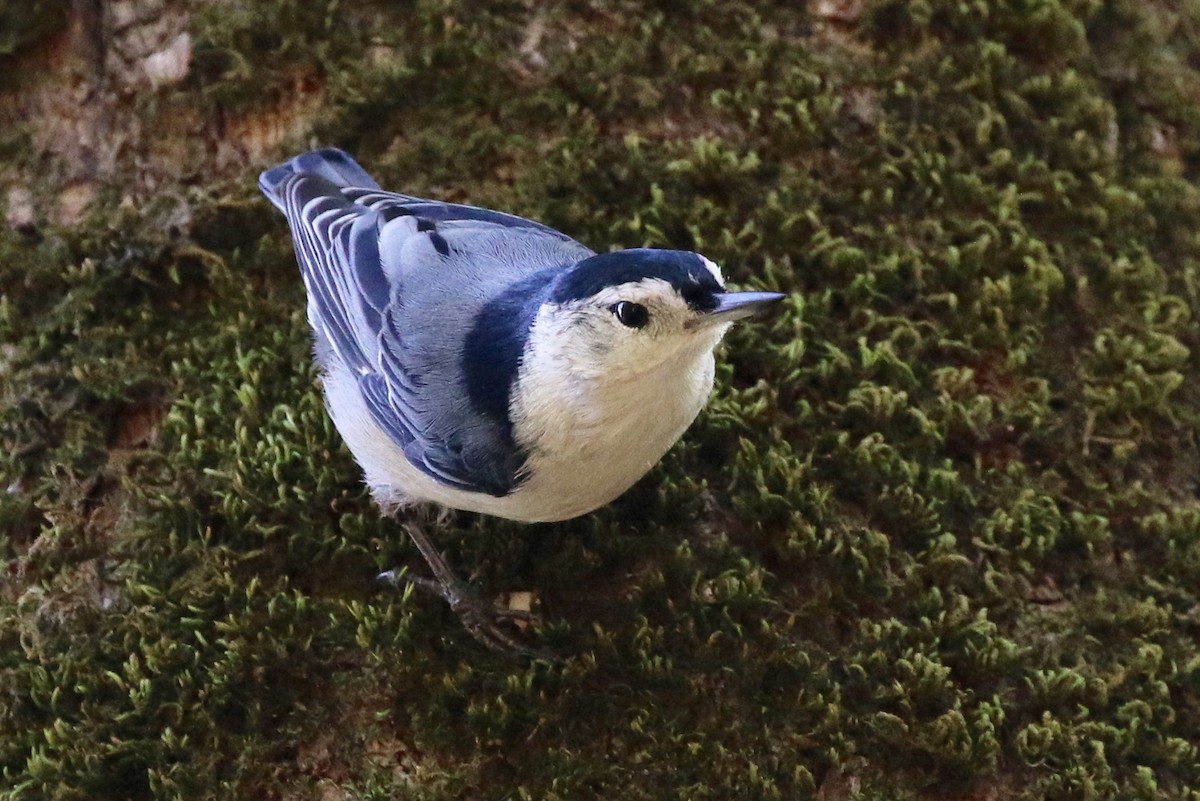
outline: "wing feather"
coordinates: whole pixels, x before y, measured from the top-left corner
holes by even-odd
[[[264,174],[263,183],[271,188],[288,219],[309,300],[309,319],[316,333],[338,359],[358,375],[360,393],[373,418],[413,465],[441,484],[463,490],[503,496],[521,481],[524,458],[512,442],[510,422],[491,419],[468,405],[461,387],[452,398],[460,364],[447,364],[444,343],[437,343],[436,331],[414,329],[404,302],[411,293],[425,289],[416,282],[435,282],[448,271],[458,270],[467,284],[463,300],[481,304],[486,298],[469,281],[481,279],[480,265],[520,267],[508,280],[512,283],[533,271],[562,266],[589,256],[592,252],[558,231],[521,217],[469,206],[435,202],[383,191],[374,186],[345,187],[332,181],[328,170],[286,174],[277,169]],[[362,170],[348,158],[338,165],[338,172],[357,176]]]

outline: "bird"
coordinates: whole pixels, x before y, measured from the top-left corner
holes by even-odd
[[[261,173],[258,187],[288,223],[307,298],[307,312],[328,413],[359,467],[374,500],[388,514],[421,503],[531,523],[572,519],[602,507],[621,495],[653,467],[699,415],[714,387],[714,350],[732,323],[762,312],[787,297],[776,291],[728,291],[719,266],[697,252],[639,247],[598,253],[551,227],[513,214],[385,191],[349,154],[333,147],[301,154]],[[407,529],[435,577],[406,579],[443,596],[474,638],[496,651],[531,652],[495,622],[504,615],[459,579],[419,525]]]

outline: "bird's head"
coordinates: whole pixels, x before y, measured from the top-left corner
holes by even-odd
[[[632,249],[602,254],[583,260],[558,276],[535,318],[530,340],[535,350],[553,354],[576,376],[599,373],[632,377],[653,371],[667,363],[676,363],[709,353],[717,344],[732,322],[754,314],[786,297],[776,292],[727,292],[720,270],[711,260],[692,252],[651,249]]]

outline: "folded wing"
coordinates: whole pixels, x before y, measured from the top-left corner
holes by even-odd
[[[308,316],[317,338],[317,356],[328,370],[340,363],[358,377],[360,393],[377,424],[416,467],[442,484],[464,490],[504,496],[519,484],[525,456],[513,442],[511,422],[480,410],[469,402],[462,363],[464,339],[474,319],[491,298],[533,274],[572,264],[594,254],[574,240],[541,224],[512,215],[468,206],[435,202],[382,191],[354,161],[340,151],[316,151],[262,174],[259,185],[288,218],[308,298]]]

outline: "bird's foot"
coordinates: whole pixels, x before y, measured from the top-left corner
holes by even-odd
[[[548,652],[532,648],[516,639],[510,632],[501,627],[500,622],[509,622],[518,625],[532,623],[536,618],[529,610],[503,606],[487,601],[463,582],[456,578],[446,581],[410,575],[404,568],[381,573],[377,578],[394,586],[408,584],[445,600],[468,632],[479,642],[489,649],[508,656],[554,660],[554,656]]]

